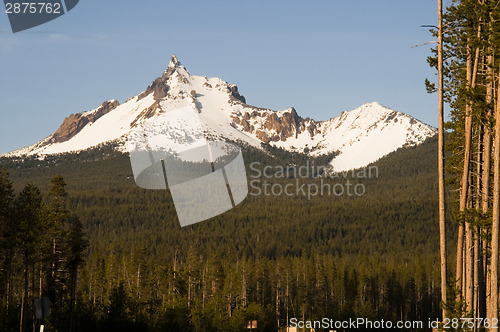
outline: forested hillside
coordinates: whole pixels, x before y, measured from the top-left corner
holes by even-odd
[[[390,320],[435,318],[439,316],[438,228],[437,224],[436,139],[432,138],[420,146],[401,149],[377,162],[378,177],[349,180],[366,185],[365,196],[314,196],[309,200],[304,196],[248,196],[242,204],[222,215],[182,229],[177,220],[174,205],[167,191],[142,190],[135,185],[128,155],[114,151],[111,147],[60,156],[48,156],[44,159],[2,159],[0,164],[8,170],[16,194],[30,181],[42,191],[45,202],[50,202],[49,189],[53,177],[60,173],[67,184],[67,208],[81,220],[88,245],[78,275],[74,331],[243,331],[245,320],[257,319],[259,331],[275,331],[293,317],[310,319],[326,317],[337,319],[364,317]],[[19,331],[23,264],[14,264],[14,273],[9,276],[3,269],[1,284],[4,290],[7,281],[14,286],[10,294],[12,301],[6,309],[6,294],[2,289],[2,331]],[[307,161],[306,156],[273,150],[273,156],[248,147],[244,152],[245,162],[258,161],[265,165],[324,163],[327,158]],[[68,331],[70,326],[69,310],[55,310],[47,325],[48,330]],[[21,259],[22,251],[14,250],[14,261]],[[32,320],[32,309],[28,309],[28,321]],[[301,179],[310,184],[319,179]],[[284,183],[297,179],[275,179]],[[327,181],[345,181],[349,179],[336,178]]]

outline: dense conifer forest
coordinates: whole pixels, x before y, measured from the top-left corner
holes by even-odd
[[[20,331],[20,321],[24,331],[33,331],[33,300],[41,295],[50,299],[52,313],[45,321],[47,331],[243,331],[246,320],[258,320],[258,331],[275,331],[286,326],[290,319],[346,319],[358,317],[389,320],[426,320],[440,317],[439,250],[439,231],[437,223],[436,138],[431,138],[420,146],[403,148],[377,162],[378,177],[356,178],[356,173],[348,173],[324,181],[363,183],[367,192],[362,196],[280,196],[250,195],[237,207],[212,219],[182,229],[179,225],[172,200],[167,191],[144,190],[135,186],[128,155],[106,147],[78,153],[38,158],[13,158],[0,160],[3,171],[0,183],[1,207],[0,324],[2,331]],[[244,148],[245,162],[256,161],[269,166],[325,164],[331,156],[315,159],[267,147],[270,153]],[[271,181],[287,183],[297,179],[285,178]],[[450,226],[449,239],[456,238],[454,227]],[[307,178],[304,183],[316,183],[319,178]],[[29,214],[20,219],[21,210]]]

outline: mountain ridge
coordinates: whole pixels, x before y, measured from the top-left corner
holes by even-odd
[[[206,137],[236,141],[260,148],[262,143],[270,144],[289,151],[307,153],[315,156],[337,152],[338,156],[332,160],[332,166],[338,171],[364,166],[403,146],[419,144],[436,133],[436,129],[406,114],[393,110],[375,102],[365,104],[351,111],[344,111],[339,116],[322,121],[301,117],[293,107],[279,111],[249,105],[236,86],[220,79],[191,75],[174,54],[168,66],[161,76],[157,78],[142,92],[121,104],[114,99],[106,101],[94,110],[73,114],[67,117],[59,128],[50,136],[30,146],[8,153],[3,156],[39,155],[60,153],[84,150],[108,142],[116,142],[125,149],[125,141],[132,130],[146,120],[178,108],[187,106],[199,115]]]

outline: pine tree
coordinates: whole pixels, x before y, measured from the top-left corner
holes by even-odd
[[[12,183],[9,178],[9,174],[5,168],[0,169],[0,316],[7,316],[7,312],[9,308],[10,302],[12,283],[12,262],[14,254],[16,229],[13,222],[14,206],[14,192]]]
[[[84,256],[84,252],[88,246],[88,242],[84,236],[83,227],[79,219],[76,215],[72,215],[69,220],[70,228],[69,233],[66,240],[68,249],[66,255],[67,268],[69,272],[70,302],[70,331],[75,330],[74,321],[74,314],[76,302],[76,297],[78,277],[78,270],[83,264],[85,259]]]
[[[22,190],[16,201],[16,213],[15,217],[17,224],[17,244],[23,264],[23,287],[21,303],[20,326],[20,332],[23,332],[26,326],[26,317],[28,312],[27,307],[28,303],[34,303],[28,299],[29,277],[29,270],[37,257],[36,252],[38,251],[39,237],[42,232],[41,226],[42,204],[42,198],[39,189],[30,183]]]

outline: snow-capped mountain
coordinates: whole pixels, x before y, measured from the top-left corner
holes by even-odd
[[[244,97],[239,94],[237,86],[219,79],[191,75],[174,55],[171,60],[165,72],[148,86],[146,90],[121,104],[115,100],[107,101],[94,110],[70,115],[56,132],[34,145],[9,153],[4,156],[34,155],[55,154],[83,150],[110,142],[118,142],[121,149],[126,150],[125,142],[134,129],[146,120],[150,123],[156,118],[168,116],[168,111],[188,107],[197,113],[201,121],[206,136],[232,140],[260,148],[263,142],[292,151],[304,152],[312,155],[339,152],[332,162],[333,170],[342,171],[364,166],[403,146],[419,144],[436,133],[436,129],[417,120],[410,116],[390,109],[375,102],[366,104],[326,121],[317,121],[299,116],[294,108],[281,111],[276,111],[247,105]]]

